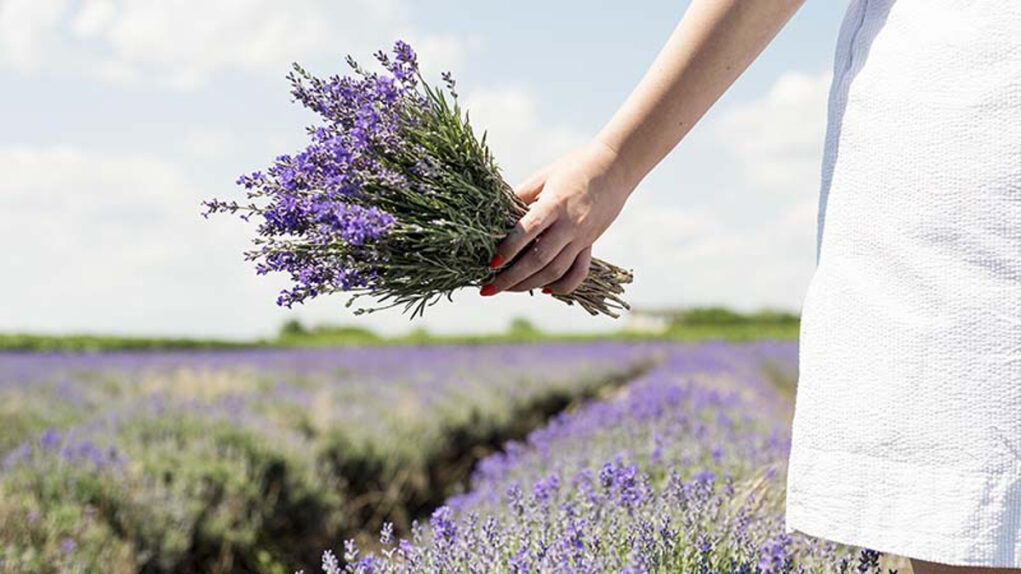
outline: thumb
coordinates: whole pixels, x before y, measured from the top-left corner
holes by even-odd
[[[514,188],[514,193],[523,201],[527,204],[534,202],[544,187],[547,177],[552,168],[553,164],[549,164],[531,176],[521,184]]]

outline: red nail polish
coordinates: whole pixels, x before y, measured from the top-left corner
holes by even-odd
[[[486,284],[481,287],[480,294],[483,296],[489,296],[494,294],[496,290],[495,286],[492,284]]]
[[[490,269],[494,269],[498,267],[503,263],[504,259],[501,254],[494,255],[489,264]]]
[[[545,286],[542,290],[542,293],[548,294],[552,293],[551,292],[550,288],[546,287]]]

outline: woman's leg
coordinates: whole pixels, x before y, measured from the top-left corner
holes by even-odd
[[[916,574],[1021,574],[1021,569],[993,568],[966,566],[952,566],[911,558],[910,560],[912,571]]]

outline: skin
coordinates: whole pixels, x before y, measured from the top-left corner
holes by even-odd
[[[483,295],[545,287],[544,291],[564,294],[574,290],[588,273],[592,243],[608,228],[640,181],[681,139],[768,44],[801,4],[801,0],[693,0],[684,16],[641,81],[599,134],[580,148],[540,170],[514,191],[529,205],[529,209],[497,247],[497,254],[490,266],[514,262],[498,272],[492,282],[481,289]]]
[[[804,0],[694,0],[645,75],[605,127],[587,144],[543,168],[514,191],[529,205],[530,209],[499,244],[491,267],[513,260],[524,250],[519,259],[497,273],[492,283],[482,286],[483,295],[545,287],[544,292],[569,293],[581,283],[587,273],[591,257],[591,245],[616,218],[629,196],[652,168],[669,153],[786,24]],[[960,567],[910,559],[914,574],[1021,574],[1021,569]]]

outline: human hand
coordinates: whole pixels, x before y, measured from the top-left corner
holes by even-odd
[[[607,145],[595,139],[540,171],[514,191],[530,208],[500,243],[489,267],[497,268],[505,262],[511,262],[509,266],[497,273],[492,282],[482,286],[480,294],[488,296],[504,291],[525,291],[540,287],[547,293],[566,294],[578,287],[587,275],[591,259],[591,245],[608,227],[617,216],[635,185],[617,160],[617,154]]]

